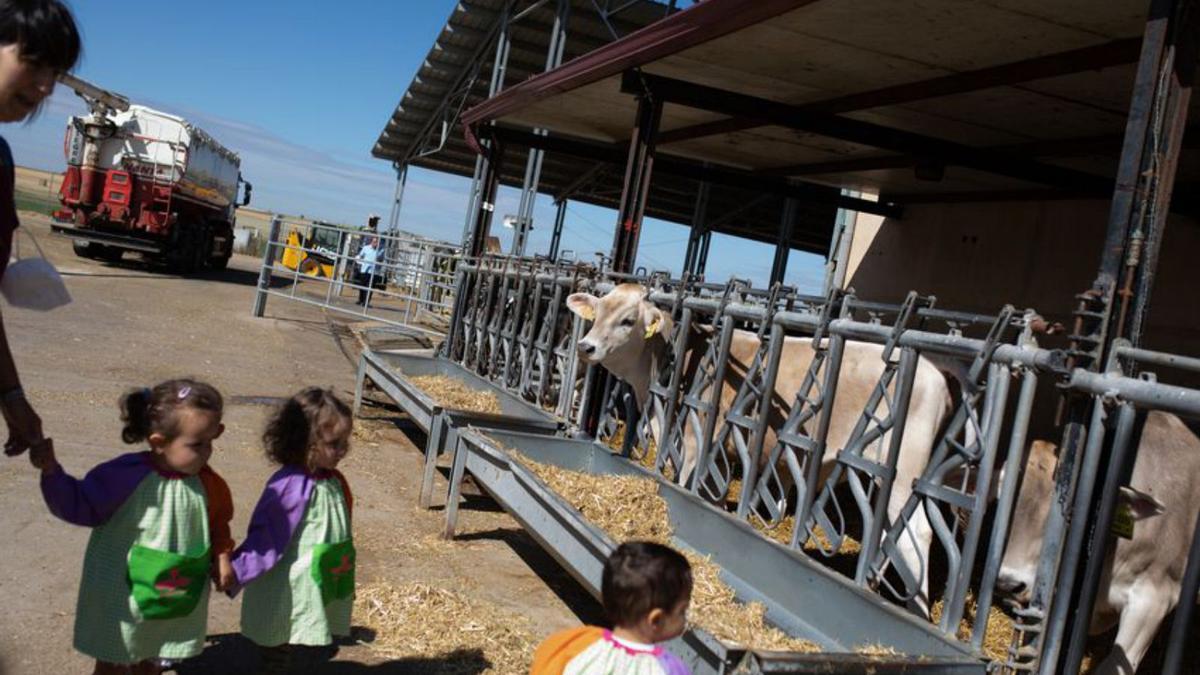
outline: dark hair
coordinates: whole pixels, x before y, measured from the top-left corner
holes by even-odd
[[[181,407],[212,412],[220,416],[223,411],[223,399],[220,393],[209,384],[186,378],[164,381],[152,389],[144,388],[129,391],[120,398],[121,419],[125,424],[122,433],[123,442],[132,444],[146,440],[151,434],[160,433],[170,439],[177,435],[177,412]]]
[[[633,541],[624,543],[617,547],[607,560],[602,574],[602,601],[606,614],[614,626],[630,626],[640,621],[653,609],[672,610],[691,593],[693,582],[691,568],[686,558],[672,548],[652,542]]]
[[[59,0],[0,0],[0,45],[18,44],[21,58],[27,61],[51,67],[60,73],[69,71],[76,65],[82,49],[80,35],[70,10]]]
[[[269,421],[263,434],[263,440],[267,455],[273,462],[283,465],[296,465],[311,469],[310,452],[318,442],[325,440],[322,436],[343,423],[352,423],[353,414],[350,408],[330,390],[310,386],[288,399],[274,414]]]

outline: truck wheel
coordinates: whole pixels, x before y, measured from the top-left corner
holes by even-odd
[[[94,245],[90,242],[74,240],[73,243],[73,250],[76,256],[91,259],[96,259],[96,254]]]
[[[231,256],[227,254],[223,256],[211,258],[209,260],[210,267],[214,270],[222,270],[226,269]]]
[[[117,262],[122,260],[124,252],[123,249],[112,246],[99,246],[98,259],[108,262]]]

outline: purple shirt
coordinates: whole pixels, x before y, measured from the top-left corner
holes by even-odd
[[[252,515],[245,540],[233,553],[232,564],[238,583],[227,592],[232,598],[246,584],[267,572],[278,562],[288,547],[302,520],[316,481],[321,477],[308,474],[302,468],[294,466],[284,466],[269,478],[263,493]]]
[[[44,474],[41,479],[41,488],[44,499],[50,511],[59,518],[70,523],[87,527],[96,527],[103,524],[120,508],[146,476],[154,470],[147,452],[125,454],[97,466],[87,473],[83,479],[76,479],[65,472],[61,465],[50,474]]]

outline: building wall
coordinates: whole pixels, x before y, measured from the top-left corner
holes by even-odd
[[[852,243],[846,285],[855,289],[860,298],[898,303],[909,289],[937,296],[939,308],[995,314],[1006,302],[1020,308],[1033,307],[1049,319],[1061,321],[1068,327],[1076,301],[1074,296],[1090,287],[1095,275],[1109,210],[1108,201],[1071,201],[926,205],[909,207],[901,220],[858,214]],[[1146,337],[1146,347],[1193,355],[1200,354],[1200,303],[1193,301],[1196,285],[1194,271],[1200,251],[1200,227],[1194,219],[1175,215],[1168,224],[1158,267]]]

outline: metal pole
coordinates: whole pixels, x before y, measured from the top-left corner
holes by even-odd
[[[790,246],[792,235],[798,215],[799,203],[795,198],[789,197],[784,200],[781,220],[769,284],[782,283],[786,270],[791,247]]]
[[[555,221],[548,256],[550,261],[556,261],[558,257],[561,243],[561,238],[564,226],[568,200],[565,198],[557,202],[556,207],[557,207]]]
[[[627,273],[634,271],[641,226],[647,200],[655,151],[655,145],[663,110],[662,102],[644,93],[638,99],[637,118],[630,144],[616,231],[611,255],[613,271]]]
[[[541,149],[530,149],[527,159],[521,198],[514,235],[512,254],[518,257],[524,256],[529,232],[532,228],[533,216],[544,153]],[[561,65],[565,46],[566,32],[571,4],[569,0],[558,0],[556,12],[546,56],[544,71],[549,71]],[[545,130],[537,129],[533,132],[540,135],[545,135]]]
[[[500,30],[498,35],[488,93],[489,98],[496,96],[504,87],[507,62],[511,46],[511,38],[509,25],[512,3],[507,3],[503,10],[500,19]],[[466,220],[462,240],[464,250],[470,250],[479,219],[479,206],[484,188],[484,178],[487,174],[487,158],[486,154],[477,157],[468,200]]]
[[[259,318],[263,317],[274,264],[281,227],[281,218],[277,214],[272,217],[266,247],[264,251],[262,264],[254,303],[252,311],[253,316]]]
[[[700,256],[701,241],[705,232],[707,215],[707,207],[710,190],[710,183],[703,181],[698,184],[695,206],[691,222],[687,247],[683,269],[686,273],[697,274],[696,269]]]
[[[695,271],[696,275],[701,276],[705,273],[712,235],[712,230],[706,229],[702,235],[699,258],[697,262]]]
[[[1088,548],[1079,599],[1072,610],[1076,615],[1069,638],[1066,660],[1061,670],[1064,675],[1077,675],[1083,657],[1089,630],[1091,617],[1109,544],[1110,532],[1120,485],[1126,478],[1137,453],[1136,447],[1141,433],[1135,433],[1137,412],[1131,404],[1125,403],[1120,406],[1115,431],[1109,452],[1107,473],[1100,495],[1099,509],[1095,517],[1090,533],[1091,542]]]
[[[488,148],[488,158],[485,163],[475,220],[475,224],[470,245],[465,252],[468,257],[478,257],[486,251],[486,244],[495,208],[495,201],[499,183],[501,167],[503,160],[504,146],[499,140],[493,139]]]
[[[389,215],[388,232],[394,236],[397,232],[407,180],[408,165],[404,164],[397,168],[397,183],[391,211]],[[399,247],[399,239],[390,238],[386,250],[385,261],[395,262]]]

